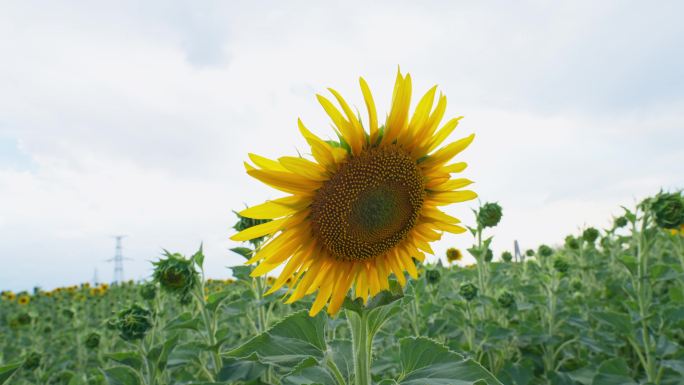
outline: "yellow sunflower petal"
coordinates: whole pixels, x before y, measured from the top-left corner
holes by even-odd
[[[427,196],[429,200],[436,205],[446,205],[454,203],[468,201],[476,198],[477,194],[473,191],[467,190],[463,190],[459,191],[435,192]]]
[[[369,87],[367,83],[363,78],[359,78],[360,87],[361,87],[365,102],[368,112],[369,126],[370,140],[371,145],[374,145],[376,143],[379,132],[378,127],[378,122],[376,109],[374,100],[371,92]]]
[[[247,241],[256,238],[271,234],[281,230],[282,226],[286,222],[287,218],[275,220],[254,226],[246,229],[232,236],[230,239],[236,241]]]
[[[312,194],[315,190],[321,186],[320,182],[311,180],[290,172],[259,170],[255,169],[247,172],[247,174],[279,190],[286,192],[297,194]]]
[[[325,168],[324,168],[317,163],[312,162],[306,159],[299,157],[280,157],[278,160],[283,167],[287,170],[305,178],[317,181],[324,181],[328,179]]]
[[[249,218],[258,219],[272,219],[296,213],[307,207],[311,201],[311,197],[293,196],[287,196],[289,197],[280,198],[268,201],[259,205],[253,206],[239,212],[239,215]]]

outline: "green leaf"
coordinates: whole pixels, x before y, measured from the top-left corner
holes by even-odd
[[[218,375],[218,381],[241,381],[250,382],[260,377],[267,367],[257,362],[249,361],[243,361],[228,357],[222,358],[223,366]]]
[[[223,290],[223,291],[212,293],[208,296],[206,308],[213,312],[220,306],[220,304],[232,294],[232,291],[228,290]]]
[[[201,244],[198,251],[191,257],[191,259],[198,267],[202,268],[205,257],[203,253],[203,244]]]
[[[483,367],[471,359],[464,359],[460,354],[450,351],[444,346],[424,337],[411,337],[400,340],[402,374],[396,382],[401,385],[470,385],[480,383],[491,385],[503,385],[496,378]]]
[[[326,347],[324,336],[325,315],[321,312],[317,317],[310,318],[307,311],[300,311],[289,316],[276,324],[269,330],[251,339],[241,346],[229,352],[230,357],[255,359],[262,363],[276,366],[289,370],[308,357],[319,359],[323,357]]]
[[[106,353],[104,357],[137,370],[141,370],[143,360],[139,353],[134,351],[126,351],[122,352]]]
[[[246,247],[234,247],[236,248],[231,248],[230,250],[242,256],[246,259],[248,260],[252,257],[253,250]]]
[[[187,329],[197,331],[199,331],[201,326],[201,320],[199,317],[195,317],[189,312],[184,312],[179,315],[175,318],[168,322],[166,326],[165,325],[165,330],[172,330]]]
[[[619,334],[626,335],[631,335],[633,330],[632,324],[629,316],[628,315],[615,312],[611,311],[597,311],[592,313],[593,317],[599,321],[615,329]]]
[[[629,368],[623,358],[614,358],[605,361],[601,364],[593,381],[593,385],[637,385],[637,382],[631,377]]]
[[[156,363],[157,368],[162,371],[166,368],[168,360],[169,355],[174,348],[177,344],[180,336],[176,335],[171,338],[167,339],[164,343],[156,346],[148,352],[148,356],[151,361]]]
[[[234,278],[239,280],[246,281],[251,281],[251,279],[250,275],[254,268],[253,266],[249,266],[239,265],[241,266],[236,266],[230,267],[231,270]]]
[[[16,371],[21,367],[22,363],[23,362],[17,362],[19,363],[7,364],[9,365],[0,366],[0,385],[5,384],[7,380],[9,380]]]
[[[109,385],[142,385],[142,380],[139,374],[134,370],[130,367],[126,366],[118,366],[107,369],[102,370],[102,374],[103,373]]]
[[[326,368],[319,366],[317,359],[310,357],[301,362],[289,373],[283,377],[282,382],[285,385],[338,385],[333,376]]]

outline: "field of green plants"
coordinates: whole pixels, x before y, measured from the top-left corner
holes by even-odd
[[[470,250],[450,249],[439,264],[419,264],[418,279],[400,277],[408,281],[402,289],[394,276],[391,286],[364,304],[347,298],[341,311],[333,318],[322,312],[310,318],[311,298],[285,305],[282,300],[288,285],[269,295],[263,295],[273,281],[271,277],[250,278],[251,265],[233,267],[231,280],[214,280],[204,277],[202,250],[184,255],[166,251],[155,264],[154,276],[147,282],[76,286],[29,293],[3,292],[0,307],[0,384],[129,385],[196,384],[297,384],[348,385],[364,383],[359,374],[365,362],[370,366],[373,385],[545,384],[574,385],[684,384],[684,212],[681,193],[659,193],[614,219],[614,224],[606,229],[585,228],[552,246],[541,245],[516,257],[511,252],[489,248],[503,211],[496,203],[483,204],[476,212],[470,230],[474,240]],[[249,259],[259,241],[235,245],[233,251]],[[478,263],[464,267],[457,261],[468,252]],[[243,217],[236,227],[242,229],[256,224]]]

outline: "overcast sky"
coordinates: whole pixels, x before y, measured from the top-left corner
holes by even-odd
[[[314,97],[332,86],[361,109],[365,107],[356,80],[364,75],[373,91],[382,117],[386,114],[397,66],[413,75],[415,90],[422,93],[436,83],[449,99],[447,116],[466,116],[452,139],[476,132],[476,142],[460,157],[471,165],[463,175],[476,181],[474,187],[483,201],[498,201],[504,208],[504,219],[496,230],[495,255],[510,247],[516,238],[524,248],[560,242],[565,235],[586,226],[605,226],[623,206],[659,190],[684,187],[684,10],[682,1],[458,2],[341,2],[325,6],[312,2],[138,1],[0,1],[0,289],[48,288],[91,280],[96,268],[102,281],[112,280],[113,234],[125,234],[126,278],[145,279],[162,248],[190,254],[204,241],[209,277],[228,277],[227,267],[243,262],[227,250],[237,245],[228,240],[235,218],[231,211],[282,195],[245,175],[242,163],[249,151],[272,158],[308,151],[296,128],[297,116],[319,135],[331,137],[330,123]],[[466,235],[447,235],[434,247],[440,257],[448,246],[467,247],[473,240]],[[471,202],[450,207],[449,211],[472,224]]]

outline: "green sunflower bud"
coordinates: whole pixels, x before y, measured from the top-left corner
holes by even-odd
[[[583,289],[583,284],[581,280],[577,279],[575,279],[571,282],[571,286],[574,291],[581,291],[582,287]]]
[[[485,252],[484,259],[485,262],[491,262],[493,259],[493,252],[492,250],[488,248]]]
[[[92,332],[86,337],[85,342],[85,346],[89,349],[94,349],[98,347],[100,343],[101,335],[96,332]]]
[[[17,316],[17,323],[20,325],[28,325],[31,323],[32,319],[31,315],[28,313],[22,313]]]
[[[148,282],[150,283],[143,284],[140,288],[140,294],[142,298],[149,301],[153,300],[156,296],[157,288],[156,284],[152,282]]]
[[[649,201],[649,207],[653,214],[657,225],[662,228],[669,229],[678,229],[684,222],[684,198],[682,197],[680,192],[674,193],[665,193],[661,192]]]
[[[62,314],[65,318],[69,319],[73,319],[74,315],[74,314],[73,310],[66,308],[62,310]]]
[[[190,292],[199,283],[199,276],[192,261],[188,259],[183,258],[183,256],[177,253],[173,254],[165,252],[166,258],[153,263],[155,267],[153,276],[155,281],[159,283],[162,289],[170,293],[177,295],[184,295]]]
[[[504,308],[508,308],[515,304],[515,297],[509,292],[504,292],[497,298],[497,302]]]
[[[562,274],[566,273],[569,269],[569,264],[565,260],[561,258],[557,258],[554,262],[553,265],[554,269]]]
[[[129,308],[119,313],[117,324],[120,335],[124,340],[131,341],[143,338],[146,333],[152,326],[151,319],[151,312],[148,310],[137,305],[134,305]]]
[[[462,284],[460,288],[459,293],[462,297],[468,301],[472,301],[477,295],[478,293],[478,289],[474,284],[470,283],[464,283],[466,284]]]
[[[34,352],[30,352],[26,357],[24,361],[23,368],[29,370],[34,370],[38,368],[40,366],[41,362],[42,356],[40,353]]]
[[[433,285],[438,283],[440,279],[441,275],[439,271],[437,270],[427,270],[425,276],[428,283]]]
[[[505,262],[511,262],[513,258],[513,254],[508,251],[504,251],[501,255],[501,259]]]
[[[606,250],[611,248],[612,242],[609,237],[602,237],[600,241],[600,244],[603,249]]]
[[[577,238],[571,235],[567,235],[565,239],[565,243],[566,247],[572,250],[578,250],[580,246],[580,244]]]
[[[482,206],[481,206],[477,213],[477,221],[480,226],[484,228],[491,227],[495,227],[500,221],[502,217],[502,210],[501,206],[497,203],[486,203]]]
[[[528,249],[527,251],[526,249],[525,255],[528,257],[533,257],[535,255],[535,251],[532,249]]]
[[[590,243],[594,243],[599,236],[599,231],[592,227],[588,227],[590,228],[585,229],[582,234],[582,239],[587,242]]]
[[[615,218],[614,223],[614,227],[616,228],[620,228],[625,227],[628,223],[628,221],[626,217],[624,216],[619,217]]]
[[[548,257],[552,255],[554,251],[552,248],[547,245],[543,244],[539,247],[538,251],[538,255],[542,257]]]

